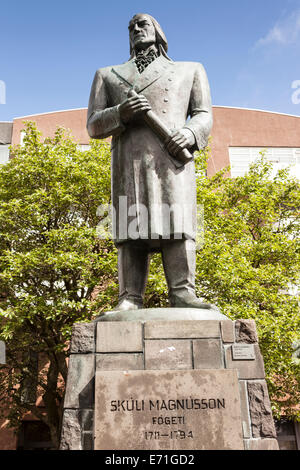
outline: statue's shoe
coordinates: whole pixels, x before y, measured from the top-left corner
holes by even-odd
[[[170,305],[171,307],[184,308],[192,308],[207,309],[207,310],[211,309],[219,311],[219,308],[215,305],[203,302],[202,300],[196,297],[196,295],[190,292],[187,292],[183,294],[183,293],[176,295],[172,295],[169,299]]]
[[[143,307],[142,303],[137,301],[130,300],[125,298],[121,300],[117,306],[112,310],[105,312],[105,316],[103,313],[95,318],[94,322],[102,321],[104,317],[109,318],[110,315],[120,312],[125,311],[135,310],[142,309]]]
[[[143,308],[143,306],[141,302],[131,300],[127,299],[124,299],[119,302],[119,304],[111,311],[116,312],[120,311],[137,310]]]

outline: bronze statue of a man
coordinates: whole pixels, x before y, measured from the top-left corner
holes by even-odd
[[[173,62],[167,55],[168,44],[160,25],[149,14],[136,14],[129,23],[130,48],[131,56],[129,61],[123,64],[99,69],[94,76],[89,102],[87,127],[90,138],[101,139],[112,135],[112,201],[115,212],[114,231],[114,240],[118,249],[119,293],[119,303],[116,310],[129,310],[142,308],[150,255],[156,251],[161,252],[169,293],[170,307],[208,308],[195,295],[196,182],[194,161],[190,158],[184,165],[179,156],[188,149],[190,153],[206,147],[212,124],[212,111],[209,85],[204,68],[200,63],[186,62]],[[169,138],[164,141],[158,131],[149,125],[150,114],[155,117],[161,126],[170,129]]]

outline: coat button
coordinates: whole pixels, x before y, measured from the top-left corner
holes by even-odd
[[[164,102],[168,102],[169,100],[166,98],[164,98]]]
[[[168,78],[168,81],[172,81],[172,78]]]
[[[169,91],[169,88],[165,88],[165,91]]]
[[[166,110],[162,110],[162,113],[166,114]]]

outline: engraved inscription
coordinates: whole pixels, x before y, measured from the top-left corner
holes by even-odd
[[[226,407],[224,398],[206,398],[202,399],[198,398],[190,398],[161,400],[157,399],[141,400],[130,398],[131,399],[119,400],[111,400],[110,405],[110,412],[134,412],[153,411],[196,410],[208,410],[221,409]],[[173,428],[172,430],[166,430],[162,431],[158,430],[145,430],[143,435],[146,440],[175,439],[184,439],[189,438],[194,439],[193,431],[189,429],[182,430],[184,429]],[[185,416],[177,416],[171,415],[167,416],[163,415],[154,416],[150,419],[148,424],[155,426],[174,426],[188,424]]]
[[[95,428],[95,449],[179,449],[243,449],[238,381],[237,372],[233,370],[208,370],[204,371],[190,370],[188,371],[103,371],[96,373]]]
[[[157,410],[157,411],[164,410],[195,410],[206,409],[225,408],[225,398],[220,399],[210,398],[201,399],[195,398],[177,399],[161,400],[149,399],[149,401],[142,400],[138,400],[131,398],[130,399],[120,400],[113,400],[109,403],[111,404],[110,411],[141,411],[150,410],[148,411]]]

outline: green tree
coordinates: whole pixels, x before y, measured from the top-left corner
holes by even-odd
[[[108,204],[110,200],[110,152],[108,143],[92,141],[89,151],[80,151],[74,141],[58,129],[54,137],[43,142],[34,124],[28,123],[23,146],[13,148],[13,157],[7,164],[0,166],[0,290],[2,297],[0,304],[0,338],[6,342],[8,368],[3,367],[0,376],[0,409],[9,410],[7,416],[13,426],[18,426],[24,412],[30,411],[49,426],[53,443],[58,446],[64,388],[67,375],[68,342],[73,322],[88,321],[101,309],[110,308],[110,299],[116,297],[116,252],[112,242],[98,238],[96,229],[100,221],[97,211],[99,205]],[[45,411],[35,405],[37,393],[44,399]],[[96,286],[99,292],[95,296]]]
[[[227,178],[225,169],[211,178],[203,177],[207,159],[199,157],[198,203],[204,205],[204,222],[205,242],[202,250],[198,251],[197,274],[197,286],[199,294],[207,300],[217,304],[227,316],[233,320],[239,318],[252,319],[256,321],[274,415],[278,417],[283,414],[294,419],[300,419],[300,369],[293,355],[296,344],[300,337],[299,295],[292,295],[292,288],[299,287],[300,247],[299,243],[300,227],[300,181],[291,177],[288,169],[279,171],[272,179],[272,165],[267,160],[262,151],[261,157],[252,165],[245,176],[236,178]]]

